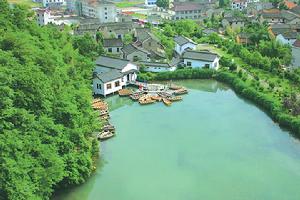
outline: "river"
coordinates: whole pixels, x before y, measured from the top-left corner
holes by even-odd
[[[300,200],[300,143],[286,131],[282,129],[275,123],[261,110],[251,103],[237,96],[229,87],[215,81],[205,80],[189,80],[177,82],[189,88],[189,94],[184,96],[184,100],[167,107],[161,103],[143,106],[126,98],[112,96],[107,99],[111,107],[111,122],[116,128],[117,137],[101,143],[101,156],[96,173],[84,184],[64,192],[60,192],[55,198],[61,200],[178,200],[218,200],[222,199],[235,200]]]

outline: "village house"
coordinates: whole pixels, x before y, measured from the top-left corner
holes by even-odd
[[[175,52],[176,52],[180,55],[182,55],[183,52],[188,49],[192,50],[196,49],[196,45],[198,45],[190,39],[183,36],[177,36],[174,38],[175,46]]]
[[[300,22],[300,15],[288,10],[271,9],[269,10],[262,10],[260,13],[260,20],[261,22],[265,21],[269,23],[270,24],[280,23],[291,24],[299,24]]]
[[[282,43],[283,44],[288,44],[292,46],[294,42],[295,42],[300,31],[300,25],[294,24],[272,24],[269,29],[270,35],[278,41]]]
[[[150,61],[150,56],[152,54],[148,51],[142,48],[138,47],[134,44],[127,44],[129,45],[125,45],[122,49],[123,54],[123,58],[132,61]]]
[[[113,54],[119,55],[123,54],[122,53],[121,49],[123,48],[123,43],[121,39],[115,38],[112,38],[108,39],[104,39],[103,42],[103,46],[106,52]]]
[[[96,64],[93,75],[93,89],[94,95],[101,95],[106,96],[116,92],[123,88],[132,82],[133,82],[137,79],[138,66],[130,62],[131,61],[121,59],[102,56],[100,56],[95,63]]]
[[[151,59],[155,60],[159,60],[167,58],[166,57],[164,47],[160,42],[160,40],[150,32],[150,30],[143,28],[137,28],[135,34],[135,46],[142,48],[146,50],[151,53]]]
[[[260,21],[263,22],[265,21],[270,24],[275,23],[284,23],[285,21],[285,20],[279,9],[270,9],[268,10],[263,10],[259,12],[260,17]]]
[[[247,0],[233,0],[231,4],[231,8],[234,10],[239,10],[241,11],[247,8],[247,4],[248,4]]]
[[[244,19],[240,17],[227,16],[229,17],[224,17],[221,22],[223,27],[226,28],[228,26],[230,26],[231,29],[235,31],[240,30],[245,26],[245,19]]]
[[[186,19],[190,19],[199,20],[200,19],[202,15],[202,10],[206,7],[202,4],[193,2],[174,2],[172,7],[171,10],[173,16],[172,19],[175,20]]]
[[[40,8],[36,10],[37,23],[39,26],[43,26],[49,24],[47,23],[52,23],[54,21],[51,17],[51,13],[50,10],[46,9],[40,9]]]
[[[185,52],[184,53],[182,57],[185,66],[195,68],[205,68],[218,69],[219,67],[219,59],[220,59],[218,55],[214,53],[212,53],[208,51],[193,51],[189,50]]]
[[[117,11],[116,7],[114,3],[106,0],[81,0],[78,2],[78,6],[79,10],[78,11],[80,16],[95,18],[97,18],[98,19],[100,23],[104,23],[115,22],[117,21]]]
[[[124,36],[127,34],[133,34],[135,33],[135,29],[139,27],[140,26],[136,23],[134,23],[131,21],[129,22],[119,22],[102,24],[99,26],[98,27],[98,31],[99,31],[103,34],[104,38],[109,38],[113,37],[121,39],[124,39]]]

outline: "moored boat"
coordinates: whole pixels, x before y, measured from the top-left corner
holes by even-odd
[[[154,100],[149,97],[142,97],[139,99],[139,103],[143,105],[150,104],[154,103],[156,101]]]
[[[103,131],[97,135],[97,138],[102,141],[103,140],[109,139],[110,138],[114,136],[115,134],[112,132],[108,130],[105,130]]]
[[[158,96],[151,96],[151,99],[157,101],[161,101],[162,99],[162,97]]]
[[[174,91],[175,96],[176,95],[187,94],[188,92],[188,90],[184,88],[177,90]]]
[[[173,103],[171,101],[166,98],[163,98],[163,103],[168,106],[169,106]]]
[[[181,96],[171,96],[173,97],[168,97],[167,99],[173,102],[174,101],[179,101],[183,99]]]
[[[171,84],[169,87],[169,89],[173,90],[177,90],[182,89],[182,86],[174,85],[176,84]]]
[[[118,91],[120,97],[121,96],[128,96],[132,94],[132,91],[129,89],[122,89]]]
[[[102,129],[105,130],[107,130],[113,132],[115,131],[115,127],[109,124],[105,125],[104,125]]]

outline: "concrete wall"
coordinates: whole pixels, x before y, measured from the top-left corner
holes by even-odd
[[[292,47],[292,65],[295,67],[300,67],[300,48],[298,47]]]
[[[176,69],[176,67],[172,67],[168,68],[164,67],[157,67],[152,66],[148,67],[145,67],[145,71],[150,72],[162,72],[175,71]]]
[[[197,68],[201,68],[205,67],[206,64],[209,65],[209,68],[216,69],[220,68],[219,67],[219,58],[217,58],[212,62],[206,61],[196,60],[188,59],[184,59],[184,64],[188,67]],[[188,66],[188,62],[191,62],[191,66]]]

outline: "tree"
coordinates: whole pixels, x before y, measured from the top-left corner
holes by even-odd
[[[123,40],[125,45],[129,44],[133,42],[133,35],[131,34],[126,34],[125,33],[124,38]]]
[[[67,187],[71,185],[83,183],[92,172],[93,160],[97,155],[98,143],[92,134],[100,125],[90,105],[91,100],[90,78],[94,65],[89,54],[93,55],[99,51],[99,44],[89,36],[74,37],[64,32],[60,32],[54,25],[49,25],[42,28],[37,26],[26,9],[18,6],[9,7],[6,1],[0,1],[0,79],[1,83],[0,90],[0,199],[49,199],[55,187]]]
[[[225,6],[225,0],[219,0],[219,7],[221,8]]]
[[[158,7],[166,9],[169,8],[169,0],[157,0],[156,3],[156,4]]]

